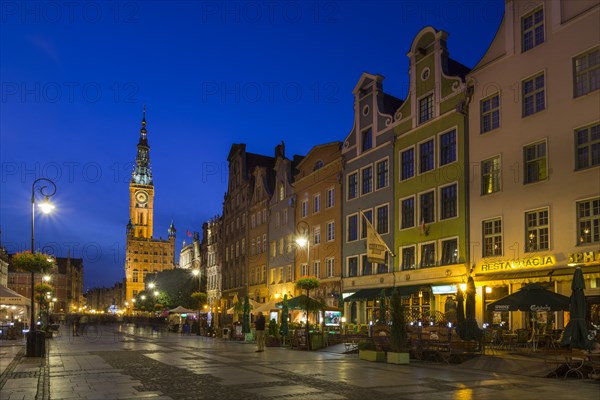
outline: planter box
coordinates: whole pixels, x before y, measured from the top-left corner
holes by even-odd
[[[405,353],[401,353],[389,352],[387,354],[387,363],[396,364],[409,364],[410,356],[409,352]]]
[[[384,362],[385,360],[385,352],[381,351],[367,350],[359,350],[359,358],[363,360],[378,362]]]

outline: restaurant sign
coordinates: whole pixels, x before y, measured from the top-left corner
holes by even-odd
[[[555,264],[555,260],[553,256],[544,256],[542,257],[534,257],[516,260],[511,260],[492,262],[482,264],[481,269],[482,272],[486,272],[503,271],[510,270],[552,266]]]
[[[569,254],[569,264],[583,264],[596,262],[600,262],[600,251],[591,251],[587,252],[581,252]]]

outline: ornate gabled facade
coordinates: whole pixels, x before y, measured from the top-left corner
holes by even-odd
[[[226,307],[221,303],[222,291],[222,249],[223,245],[222,228],[222,217],[217,215],[206,223],[206,273],[207,281],[206,285],[207,301],[208,305],[217,317],[214,326],[216,327],[220,326],[219,319],[221,312]]]
[[[268,205],[273,193],[274,172],[271,168],[263,166],[256,166],[252,174],[252,179],[253,187],[249,209],[249,239],[250,243],[249,256],[249,297],[258,302],[264,302],[268,295],[268,286],[269,282],[262,279],[266,274],[268,257],[270,250],[268,239],[268,229],[270,217]]]
[[[230,308],[233,304],[235,299],[241,299],[245,296],[250,294],[248,290],[249,282],[249,211],[254,188],[254,174],[256,166],[272,169],[274,161],[272,157],[264,156],[252,153],[246,153],[246,144],[233,144],[228,157],[229,169],[228,190],[225,195],[223,209],[224,240],[223,257],[223,300],[226,308]],[[266,281],[266,266],[265,268],[265,276],[261,276],[261,280]],[[261,250],[263,240],[261,235]]]
[[[426,26],[414,38],[408,53],[410,68],[410,86],[406,100],[396,113],[395,134],[396,179],[395,184],[395,239],[394,247],[399,267],[396,276],[397,285],[403,288],[406,296],[404,304],[410,307],[409,319],[436,322],[443,316],[445,301],[452,301],[456,292],[456,284],[465,281],[469,272],[468,195],[467,125],[466,118],[469,96],[464,77],[470,69],[450,58],[446,45],[447,33]],[[437,296],[431,287],[454,284],[453,289]]]
[[[127,302],[132,305],[131,300],[144,289],[145,275],[175,268],[175,239],[176,231],[172,222],[167,232],[168,239],[153,239],[154,186],[150,164],[150,148],[148,142],[146,126],[146,112],[145,107],[142,122],[137,149],[136,161],[129,186],[130,196],[129,202],[130,218],[127,227],[125,270],[126,282],[126,296],[121,307]]]
[[[296,292],[294,283],[297,278],[295,271],[295,246],[294,241],[297,234],[295,213],[296,205],[296,197],[293,185],[293,177],[297,172],[298,163],[302,160],[302,156],[295,156],[289,160],[285,155],[285,145],[283,142],[276,147],[274,171],[275,175],[274,192],[269,202],[268,238],[269,244],[268,267],[267,275],[269,279],[269,293],[267,301],[280,301],[286,293],[290,297]]]
[[[337,307],[341,289],[341,249],[339,245],[342,232],[341,222],[343,201],[341,197],[342,158],[341,151],[342,142],[330,142],[313,147],[298,165],[293,185],[296,197],[296,224],[294,238],[303,237],[307,242],[303,247],[294,242],[296,250],[295,265],[295,273],[296,279],[309,276],[319,279],[321,286],[311,292],[311,296],[323,301],[329,307]],[[294,295],[302,294],[300,290],[296,289]]]
[[[347,298],[349,294],[355,293],[359,297],[350,298],[346,305],[347,322],[367,322],[373,320],[375,306],[372,300],[361,295],[360,290],[390,287],[394,285],[393,261],[388,254],[386,263],[375,264],[368,261],[366,251],[367,226],[366,219],[370,221],[388,247],[393,249],[395,203],[394,198],[394,138],[393,123],[398,109],[404,102],[383,91],[383,76],[364,73],[353,90],[354,98],[354,121],[353,128],[344,141],[342,152],[344,161],[343,178],[343,193],[340,193],[340,200],[344,202],[342,219],[343,235],[337,242],[342,244],[343,288]]]

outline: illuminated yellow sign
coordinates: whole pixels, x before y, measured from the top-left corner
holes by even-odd
[[[555,260],[553,256],[546,256],[542,257],[534,257],[518,260],[499,261],[495,262],[486,263],[482,264],[481,268],[482,272],[487,272],[502,271],[518,269],[553,266],[555,264]]]
[[[569,255],[569,264],[583,264],[587,263],[600,262],[600,251],[591,251],[589,252],[583,252],[573,253]]]

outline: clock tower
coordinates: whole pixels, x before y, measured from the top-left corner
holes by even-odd
[[[150,166],[149,147],[147,138],[146,121],[146,110],[144,106],[143,118],[140,133],[140,137],[137,146],[137,156],[130,183],[130,223],[133,224],[131,234],[137,238],[151,238],[153,233],[153,225],[154,187],[152,177],[152,171]]]
[[[134,307],[133,299],[140,293],[146,289],[147,275],[156,273],[175,268],[175,241],[176,231],[173,223],[168,227],[166,239],[153,237],[154,185],[150,163],[149,148],[146,126],[146,110],[144,106],[142,122],[137,148],[137,154],[129,185],[129,221],[126,227],[127,239],[126,237],[125,284],[126,294],[125,303],[120,306]]]

